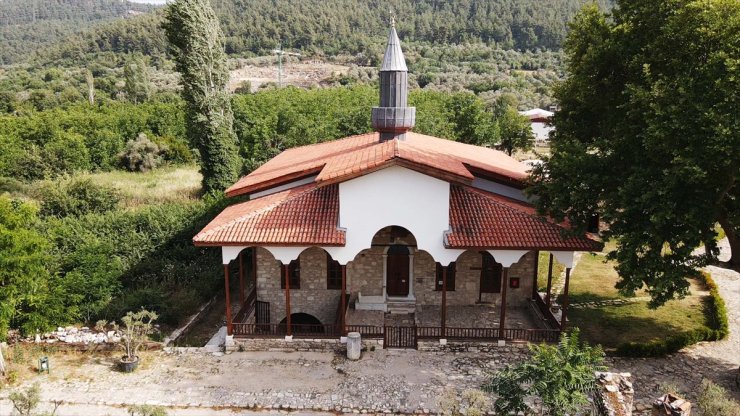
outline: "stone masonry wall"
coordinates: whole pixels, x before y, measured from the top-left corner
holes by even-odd
[[[306,250],[299,255],[301,280],[300,289],[291,288],[290,292],[291,300],[291,314],[304,313],[312,315],[325,324],[331,324],[335,322],[340,290],[326,290],[326,252],[319,248],[314,247]],[[270,313],[271,323],[278,323],[286,317],[285,308],[285,290],[281,288],[281,264],[266,250],[258,247],[257,254],[258,261],[257,274],[257,296],[258,300],[270,303]]]
[[[343,353],[346,349],[346,344],[341,342],[339,338],[333,339],[293,339],[288,341],[283,338],[277,339],[265,339],[255,338],[251,339],[235,338],[233,344],[226,349],[230,351],[271,351],[286,352],[301,351],[330,352]],[[370,348],[383,349],[383,344],[382,340],[374,339],[362,339],[362,348]]]
[[[447,292],[447,305],[471,305],[478,302],[479,295],[481,256],[477,251],[469,250],[461,254],[456,263],[456,275],[455,290]],[[436,267],[433,257],[425,252],[417,252],[414,257],[414,291],[419,305],[441,305],[441,291],[435,291]],[[534,251],[526,253],[517,263],[512,265],[509,271],[509,278],[514,277],[520,278],[520,288],[507,288],[507,304],[513,307],[526,305],[531,295],[536,255]],[[500,304],[500,294],[493,294],[483,293],[481,301]]]

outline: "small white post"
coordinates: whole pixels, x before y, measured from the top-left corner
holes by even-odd
[[[362,343],[361,340],[361,334],[358,332],[350,332],[347,336],[347,358],[351,360],[359,360],[361,356]]]
[[[4,343],[0,343],[0,376],[4,377],[6,374],[6,370],[5,363],[3,355],[3,347]]]

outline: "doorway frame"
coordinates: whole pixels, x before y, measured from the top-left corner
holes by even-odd
[[[416,299],[414,295],[414,254],[416,250],[413,246],[408,245],[398,244],[406,247],[409,253],[409,292],[407,296],[389,296],[387,291],[388,281],[388,252],[391,246],[390,244],[384,248],[383,257],[383,296],[385,301],[406,301],[415,302]]]

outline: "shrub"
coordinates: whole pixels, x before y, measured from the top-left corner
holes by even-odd
[[[128,411],[131,416],[167,416],[167,413],[164,407],[159,406],[147,405],[136,405],[128,408]]]
[[[725,304],[719,293],[718,288],[708,272],[701,272],[702,279],[710,294],[705,303],[705,309],[707,316],[707,326],[668,337],[664,339],[644,343],[636,342],[624,343],[618,346],[616,351],[617,355],[631,357],[658,357],[677,352],[686,347],[702,341],[717,341],[727,337],[729,330],[728,318]]]
[[[115,209],[120,199],[117,191],[112,188],[97,184],[89,178],[83,177],[75,177],[68,180],[49,182],[42,186],[40,190],[42,205],[40,215],[61,217],[70,216],[78,216],[90,213],[98,213],[107,212]]]
[[[730,398],[725,389],[706,379],[701,382],[701,389],[698,396],[697,405],[703,410],[703,414],[715,416],[736,416],[740,415],[740,404]]]
[[[72,133],[59,133],[50,141],[44,144],[42,151],[42,155],[46,168],[47,173],[53,175],[89,170],[91,166],[88,150],[86,146],[84,137],[78,134]]]
[[[128,141],[124,151],[119,154],[119,159],[123,167],[131,171],[137,171],[144,172],[152,170],[161,164],[163,159],[162,156],[165,150],[155,143],[148,139],[148,137],[141,132],[135,140]]]

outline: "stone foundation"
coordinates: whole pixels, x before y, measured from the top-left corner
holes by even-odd
[[[437,340],[419,340],[417,344],[419,351],[447,353],[465,352],[480,353],[496,352],[505,353],[514,353],[512,352],[524,353],[528,351],[528,344],[525,342],[507,342],[503,345],[499,345],[498,342],[464,341],[448,341],[444,344]]]
[[[600,416],[631,416],[634,398],[634,390],[631,381],[631,375],[627,373],[596,372],[597,386],[597,390],[594,395],[593,400],[593,414]]]
[[[333,352],[343,354],[346,352],[346,344],[341,342],[340,338],[328,339],[309,339],[295,338],[289,341],[283,338],[256,338],[252,339],[240,338],[235,338],[233,345],[228,347],[226,351],[266,351],[289,352],[307,351],[308,352]],[[366,339],[362,338],[362,348],[374,349],[383,349],[383,341],[380,339]]]

